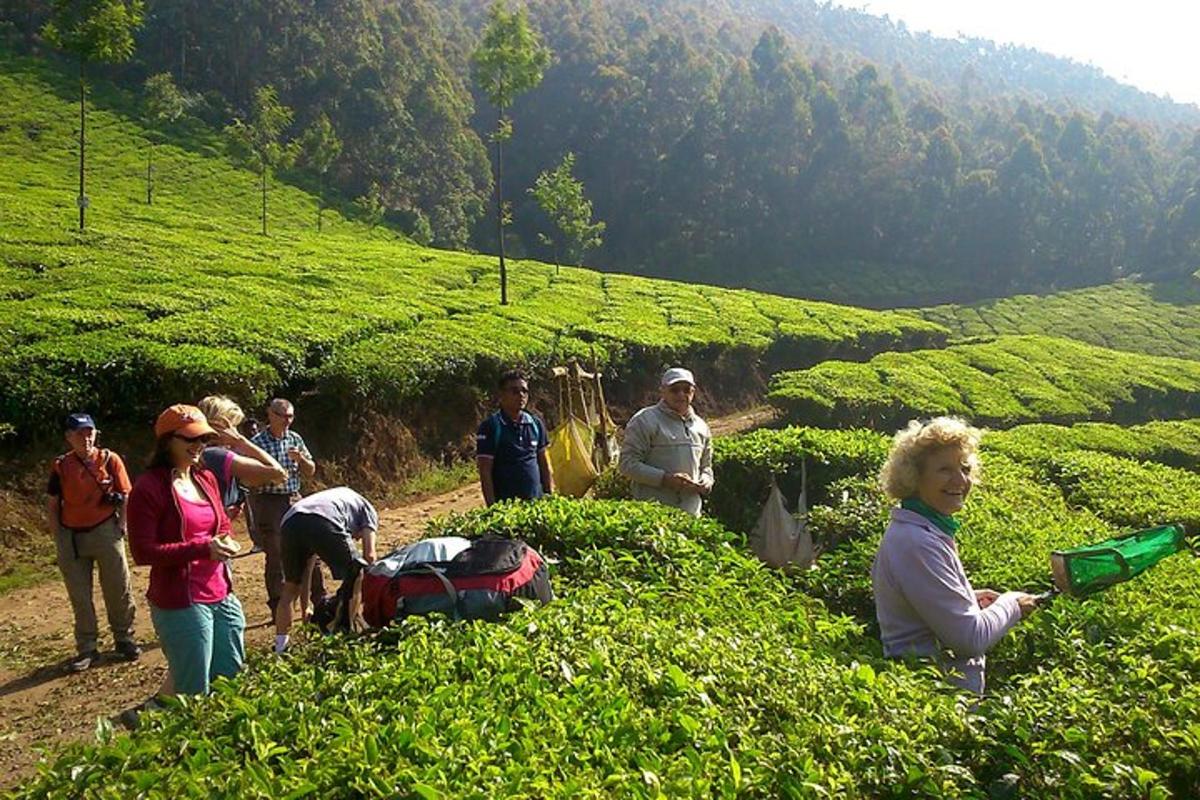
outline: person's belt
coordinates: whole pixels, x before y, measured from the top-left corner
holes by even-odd
[[[115,517],[115,511],[99,522],[91,526],[79,528],[66,525],[60,522],[60,526],[64,529],[74,534],[88,533],[103,525]]]
[[[60,522],[60,526],[71,534],[71,543],[74,558],[78,560],[79,556],[76,536],[80,534],[86,534],[107,523],[115,517],[116,513],[115,511],[103,520],[90,527],[84,528],[77,528],[64,525]]]

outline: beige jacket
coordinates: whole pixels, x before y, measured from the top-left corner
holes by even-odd
[[[644,408],[635,414],[626,426],[619,462],[620,472],[631,480],[633,498],[641,500],[653,500],[679,508],[695,516],[701,515],[702,496],[689,492],[680,492],[662,487],[666,474],[685,473],[709,490],[714,485],[712,435],[706,422],[689,409],[689,415],[681,416],[661,401],[656,405]]]

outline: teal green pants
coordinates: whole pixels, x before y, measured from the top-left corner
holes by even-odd
[[[184,609],[161,609],[151,605],[150,611],[153,625],[169,665],[177,694],[208,694],[212,682],[218,676],[234,677],[244,664],[244,640],[245,620],[241,604],[232,592],[224,600],[216,603],[196,603]]]

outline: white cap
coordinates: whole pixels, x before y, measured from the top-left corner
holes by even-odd
[[[679,382],[686,382],[695,387],[696,383],[692,372],[686,368],[675,367],[665,371],[662,377],[660,386],[667,387]]]

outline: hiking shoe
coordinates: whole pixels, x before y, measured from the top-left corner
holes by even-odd
[[[140,656],[142,651],[139,645],[133,641],[124,641],[116,644],[115,650],[122,660],[131,662],[137,660]]]
[[[116,722],[131,731],[136,730],[140,723],[140,717],[144,712],[157,710],[163,708],[163,704],[159,702],[156,696],[152,696],[145,701],[122,712],[115,718]]]
[[[67,664],[67,671],[73,673],[78,673],[84,671],[98,663],[100,656],[97,651],[93,650],[88,652],[79,654]]]

